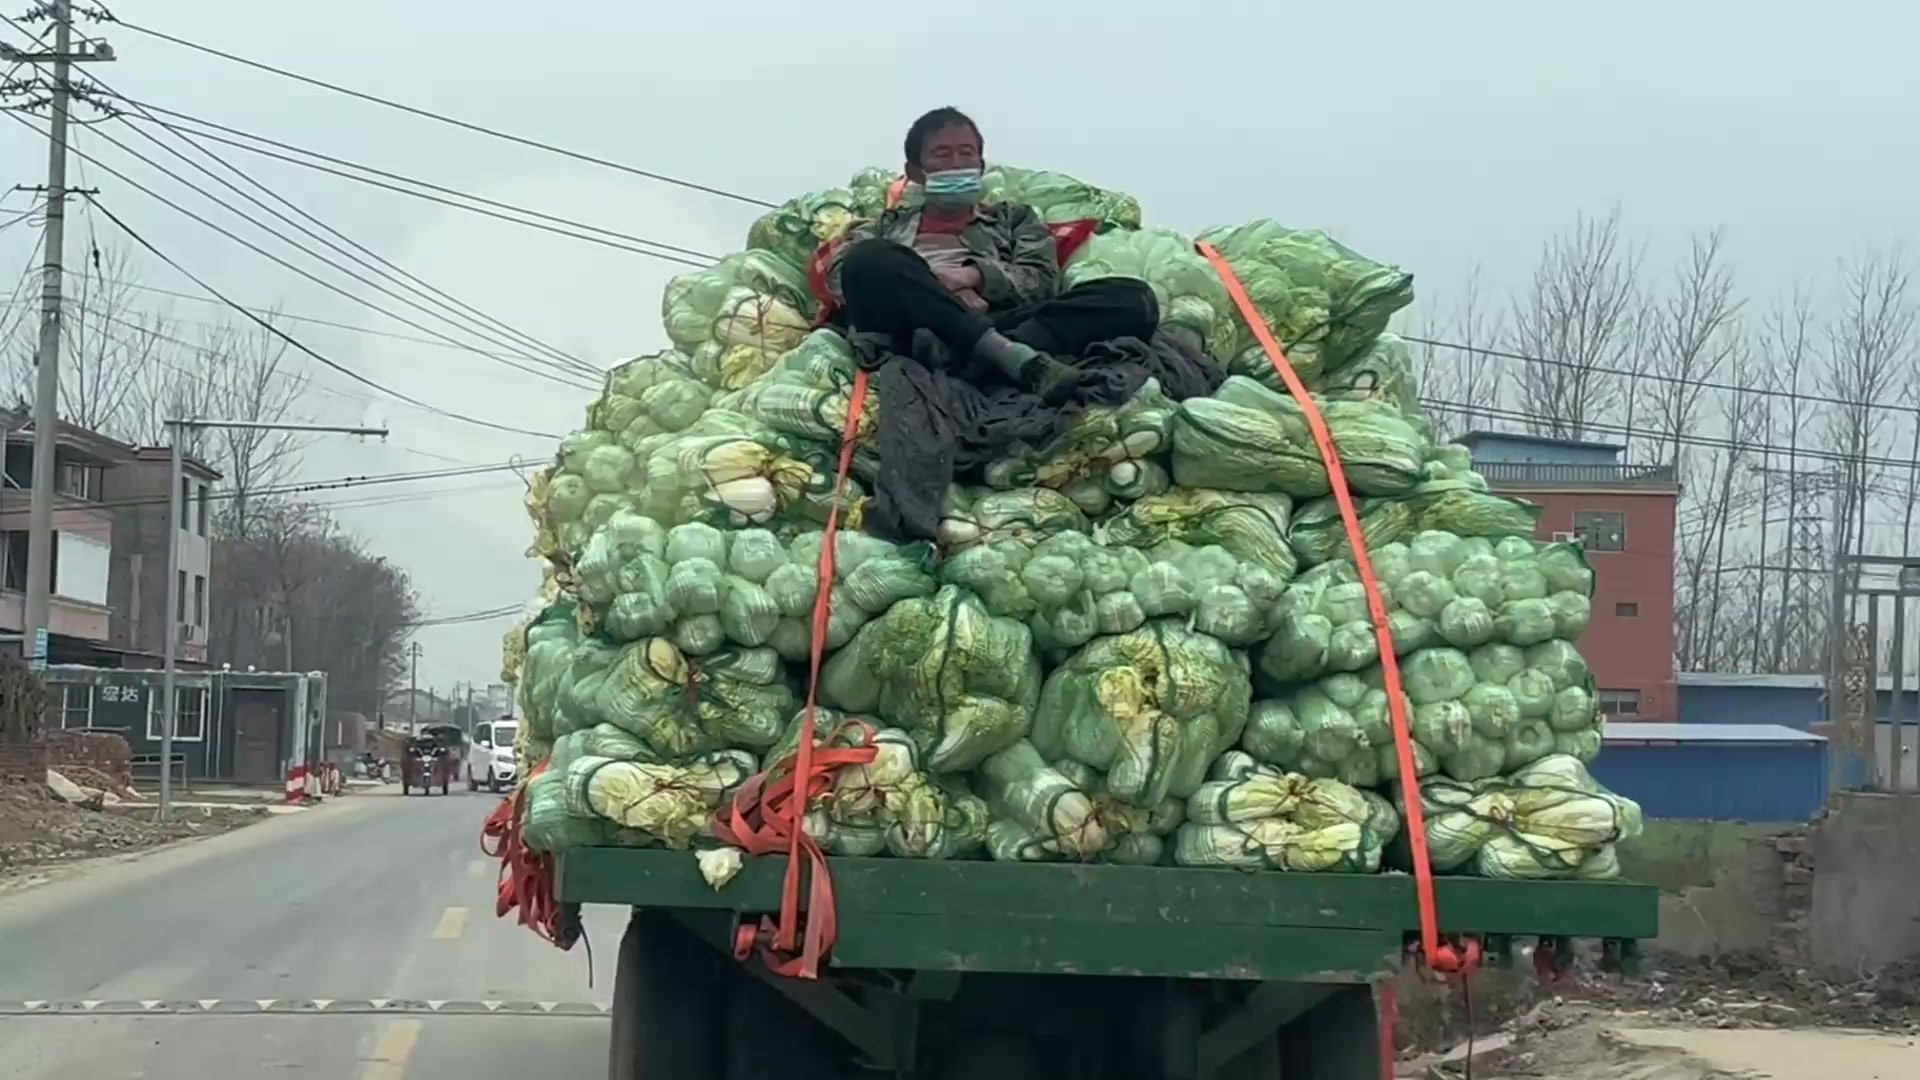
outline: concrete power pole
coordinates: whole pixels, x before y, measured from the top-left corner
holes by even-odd
[[[419,642],[411,643],[409,651],[411,664],[408,707],[408,730],[410,736],[417,735],[417,686],[418,664],[422,649]]]
[[[62,333],[62,299],[67,147],[71,94],[70,73],[73,62],[105,62],[113,59],[111,48],[85,45],[79,53],[72,50],[72,21],[69,0],[51,0],[45,7],[53,23],[54,40],[52,53],[38,54],[5,50],[0,55],[25,62],[51,62],[52,76],[43,273],[42,319],[38,338],[26,599],[23,624],[23,646],[36,666],[47,661],[45,635],[48,629],[52,586],[53,518],[56,452],[58,431],[59,364]]]

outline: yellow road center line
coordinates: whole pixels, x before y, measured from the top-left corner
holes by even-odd
[[[375,1046],[368,1064],[361,1076],[361,1080],[402,1080],[408,1063],[417,1043],[421,1030],[421,1022],[416,1020],[400,1020],[392,1023],[385,1028]]]
[[[434,930],[432,935],[435,940],[453,940],[459,938],[463,932],[468,919],[468,908],[463,906],[451,906],[446,908]]]
[[[489,877],[489,864],[487,860],[476,859],[469,862],[467,873],[470,878],[483,879]]]

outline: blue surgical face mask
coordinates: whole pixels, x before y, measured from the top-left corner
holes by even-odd
[[[975,205],[979,200],[983,184],[983,172],[977,168],[962,168],[927,172],[923,186],[924,198],[928,206],[946,209],[958,209]]]

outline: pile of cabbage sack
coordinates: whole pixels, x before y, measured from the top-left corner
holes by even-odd
[[[1142,225],[1136,201],[1057,174],[994,168],[988,196],[1023,200],[1054,222],[1096,219],[1102,228],[1066,261],[1066,283],[1125,274],[1151,283],[1167,321],[1194,330],[1231,375],[1213,396],[1173,403],[1151,382],[1126,406],[1086,410],[1050,445],[1018,447],[949,494],[938,543],[895,544],[859,532],[877,460],[862,446],[843,494],[833,580],[820,580],[819,559],[856,364],[843,339],[822,329],[805,268],[820,245],[882,208],[890,174],[868,170],[844,188],[797,197],[754,223],[746,250],[671,281],[662,306],[672,349],[621,365],[528,495],[546,578],[536,613],[507,637],[505,670],[521,705],[523,839],[537,851],[598,844],[713,847],[708,822],[747,779],[797,748],[818,594],[830,593],[814,738],[824,747],[872,747],[872,761],[839,769],[805,825],[830,854],[1372,871],[1405,850],[1400,766],[1368,601],[1309,425],[1191,237]],[[1592,680],[1575,644],[1588,623],[1594,577],[1577,546],[1534,542],[1536,507],[1490,493],[1462,447],[1432,442],[1405,345],[1385,328],[1412,297],[1410,275],[1359,256],[1322,234],[1265,221],[1201,233],[1229,262],[1327,417],[1390,616],[1435,865],[1507,878],[1615,875],[1614,843],[1639,829],[1639,808],[1594,783],[1584,768],[1602,745]],[[870,397],[858,433],[868,435],[889,403]]]

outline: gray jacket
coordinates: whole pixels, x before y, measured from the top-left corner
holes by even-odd
[[[982,203],[974,220],[958,236],[982,275],[981,295],[991,310],[1001,311],[1052,298],[1058,292],[1060,271],[1055,242],[1044,219],[1031,207],[1017,203]],[[836,299],[843,299],[840,283],[840,258],[855,241],[879,237],[911,247],[918,233],[922,210],[917,207],[899,207],[885,211],[876,219],[855,224],[834,251],[826,271],[827,286]]]

